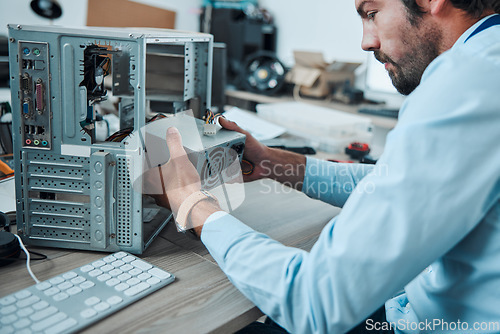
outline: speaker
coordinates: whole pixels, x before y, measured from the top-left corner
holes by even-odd
[[[286,70],[283,64],[279,61],[274,52],[266,51],[259,51],[247,57],[241,75],[241,82],[245,90],[259,94],[272,95],[278,92],[282,87],[285,81]]]
[[[45,18],[52,19],[59,18],[62,14],[62,9],[56,0],[33,0],[30,5],[33,11],[37,14]]]
[[[10,220],[6,214],[0,211],[0,227],[3,227],[4,231],[0,231],[0,267],[8,264],[12,262],[12,259],[20,257],[21,248],[18,240],[14,234],[9,232]]]

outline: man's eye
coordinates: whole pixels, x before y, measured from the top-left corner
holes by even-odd
[[[377,12],[375,11],[371,11],[367,13],[367,17],[369,20],[373,20],[374,19]]]

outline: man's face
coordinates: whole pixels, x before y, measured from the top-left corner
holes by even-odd
[[[426,14],[421,18],[411,20],[407,9],[400,0],[355,0],[357,8],[363,22],[363,35],[362,48],[366,51],[373,51],[376,58],[384,64],[395,87],[401,94],[408,95],[419,85],[423,73],[427,66],[440,54],[439,49],[442,37],[442,33],[430,16]]]

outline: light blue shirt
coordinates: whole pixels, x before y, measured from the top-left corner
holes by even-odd
[[[426,69],[420,85],[407,99],[401,110],[399,122],[387,138],[385,150],[377,165],[335,164],[308,158],[303,190],[308,195],[344,209],[328,223],[310,252],[285,246],[250,228],[227,213],[218,212],[209,217],[202,233],[202,240],[214,258],[236,287],[276,322],[292,333],[343,333],[356,325],[385,303],[388,321],[392,322],[397,333],[454,332],[500,332],[500,26],[495,26],[481,32],[463,43],[480,22],[467,30],[451,49],[440,56]]]

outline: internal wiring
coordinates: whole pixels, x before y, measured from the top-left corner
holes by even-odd
[[[124,140],[127,136],[128,137],[134,130],[133,126],[128,128],[122,129],[116,132],[107,138],[105,141],[112,142],[120,142]],[[158,113],[146,122],[147,123],[153,122],[167,117],[164,114]]]

